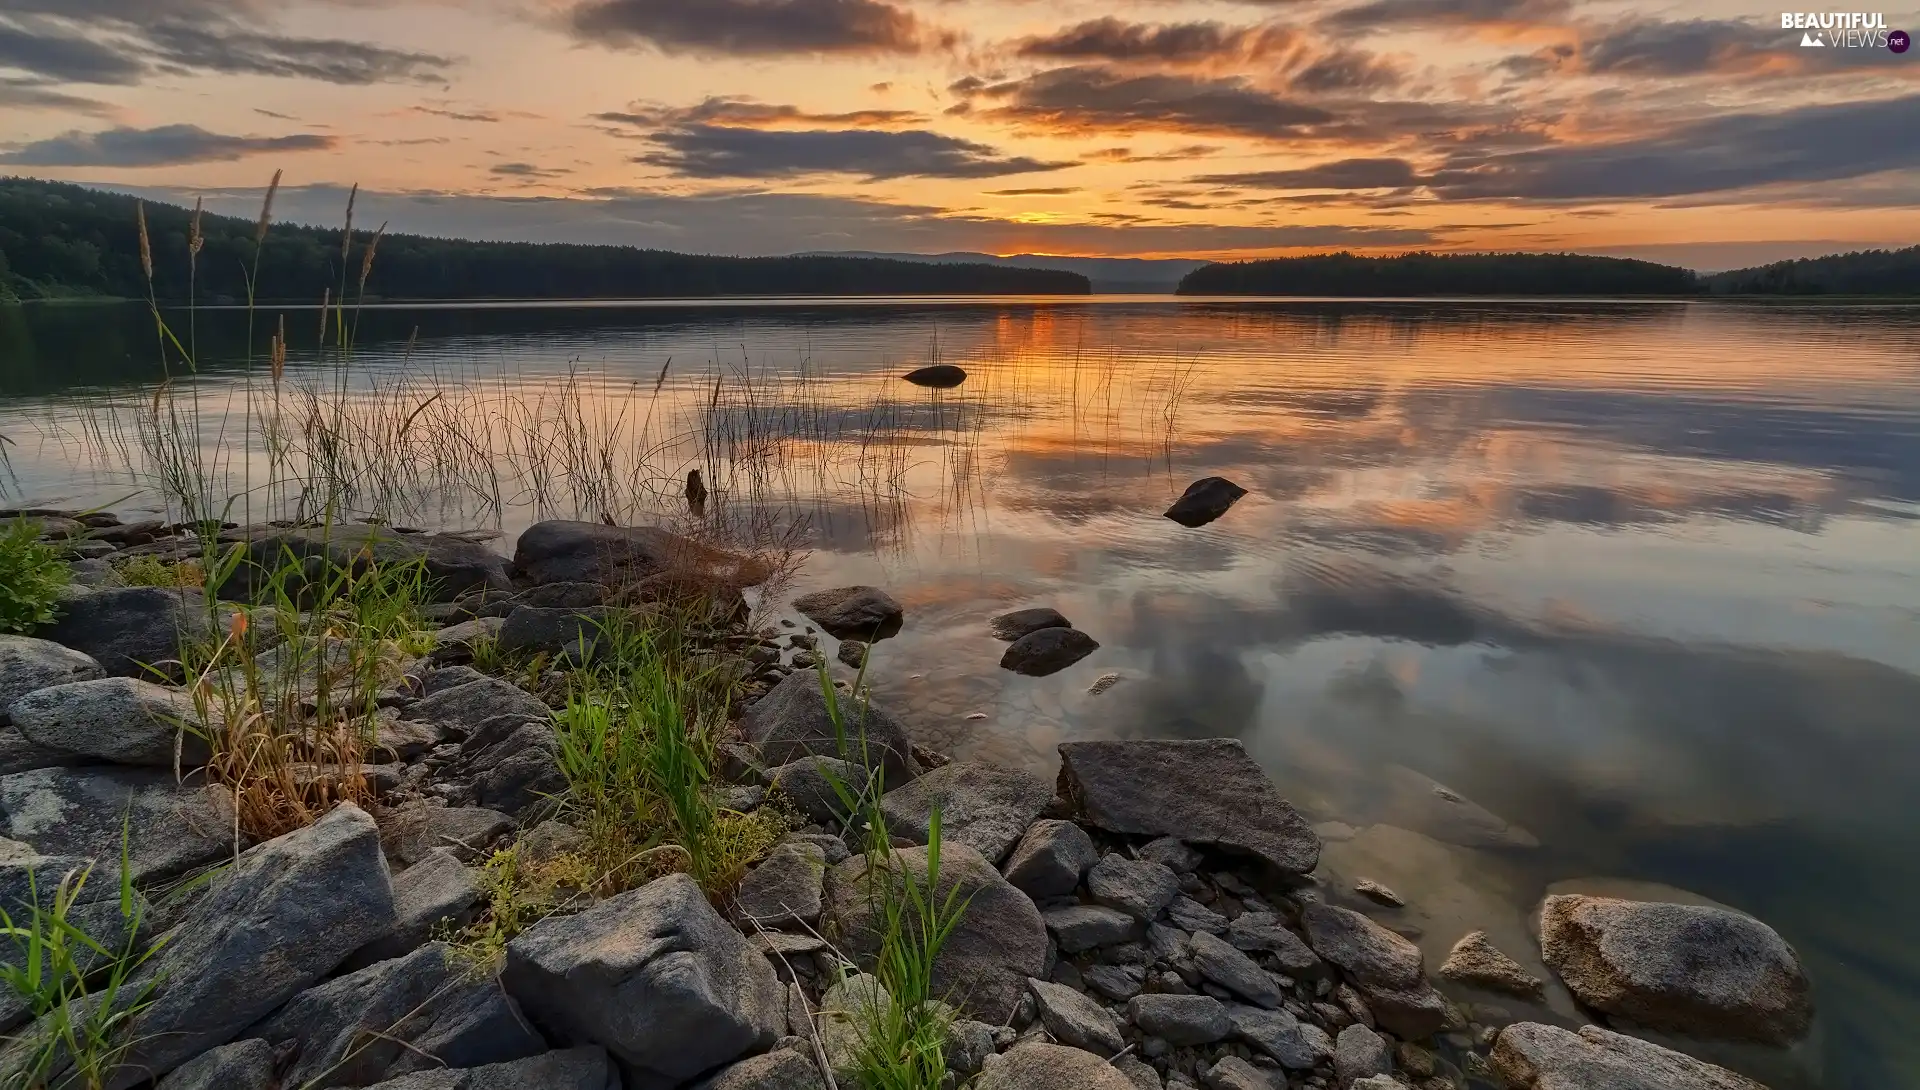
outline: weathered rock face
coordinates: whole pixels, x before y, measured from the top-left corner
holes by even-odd
[[[921,774],[907,732],[900,722],[874,703],[863,704],[844,693],[836,696],[843,723],[842,731],[836,731],[818,676],[802,671],[790,675],[747,709],[741,723],[749,741],[755,743],[768,766],[782,766],[807,755],[860,760],[863,752],[870,767],[884,769],[887,789],[898,789]]]
[[[1276,915],[1264,912],[1243,914],[1230,922],[1225,936],[1230,943],[1240,950],[1271,953],[1283,971],[1296,976],[1316,975],[1325,968],[1320,958],[1302,939],[1286,928]]]
[[[173,877],[229,856],[234,848],[232,797],[221,786],[179,787],[170,772],[97,768],[47,768],[0,777],[0,835],[27,843],[47,854],[100,860],[96,881],[114,881],[125,833],[135,882],[146,883]]]
[[[856,799],[867,789],[870,774],[861,765],[823,756],[806,756],[768,772],[769,787],[783,796],[797,809],[813,821],[824,823],[844,820],[848,815],[850,801]]]
[[[248,1033],[287,1052],[286,1083],[312,1090],[366,1085],[421,1069],[474,1067],[536,1056],[546,1052],[546,1043],[527,1026],[516,1004],[492,980],[477,978],[449,960],[451,948],[435,942],[404,957],[382,962],[305,990]]]
[[[1100,947],[1134,940],[1140,936],[1142,929],[1139,921],[1120,910],[1094,905],[1071,905],[1048,909],[1043,916],[1044,926],[1054,937],[1059,948],[1064,953],[1073,954]]]
[[[1010,883],[1037,900],[1071,894],[1084,876],[1100,857],[1089,835],[1072,822],[1048,819],[1035,822],[1029,826],[1007,860],[1005,874]]]
[[[497,645],[502,652],[526,654],[542,653],[576,663],[589,661],[611,615],[610,611],[600,607],[584,609],[540,607],[522,604],[507,615],[497,634]]]
[[[1000,664],[1002,668],[1028,676],[1043,677],[1056,673],[1080,661],[1098,649],[1100,645],[1090,636],[1076,629],[1051,627],[1029,633],[1013,642],[1003,654]]]
[[[745,930],[750,933],[758,928],[777,930],[798,923],[812,924],[818,920],[823,908],[823,889],[827,862],[821,845],[799,841],[787,841],[775,847],[742,881],[735,897],[735,910],[748,924]]]
[[[730,1066],[708,1080],[697,1085],[693,1090],[824,1090],[824,1083],[812,1060],[796,1052],[784,1049],[745,1060]]]
[[[1537,999],[1544,999],[1545,983],[1491,944],[1486,932],[1476,931],[1462,938],[1452,949],[1438,972],[1443,979],[1470,986]]]
[[[918,844],[927,844],[933,809],[940,811],[943,843],[968,844],[994,865],[1002,861],[1027,829],[1055,799],[1053,787],[1046,779],[1026,770],[971,762],[954,762],[926,773],[912,782],[889,791],[881,801],[889,832]]]
[[[1371,1029],[1363,1025],[1355,1024],[1342,1029],[1335,1044],[1334,1060],[1337,1084],[1345,1088],[1358,1080],[1389,1073],[1392,1067],[1387,1042]]]
[[[558,520],[539,523],[526,530],[516,542],[512,568],[519,578],[534,584],[567,582],[620,587],[666,571],[701,574],[738,586],[752,586],[765,577],[741,559],[656,527],[612,527],[597,523]]]
[[[411,564],[421,565],[429,600],[446,603],[474,590],[509,591],[506,559],[485,545],[454,534],[403,534],[371,525],[342,525],[329,527],[256,533],[246,540],[247,557],[218,588],[220,598],[250,601],[271,589],[275,574],[291,560],[303,561],[306,576],[319,581],[329,576],[321,560],[337,568],[361,571],[374,567],[393,572]],[[282,583],[278,590],[298,597],[306,591],[305,581],[296,576],[292,585]],[[245,535],[246,529],[226,536]]]
[[[1245,489],[1224,478],[1208,477],[1195,482],[1189,486],[1180,498],[1164,513],[1165,517],[1189,528],[1204,526],[1224,515],[1236,502],[1248,493]]]
[[[9,723],[9,708],[17,700],[36,690],[106,677],[104,668],[89,656],[51,641],[12,634],[0,634],[0,727]]]
[[[584,1047],[546,1053],[536,1057],[468,1069],[421,1071],[377,1084],[368,1090],[617,1090],[621,1083],[618,1069],[604,1050],[596,1047]]]
[[[214,622],[204,599],[197,591],[179,591],[148,587],[105,588],[65,603],[61,619],[40,635],[94,658],[109,675],[149,678],[154,674],[147,666],[162,668],[164,664],[178,661],[184,642],[211,637]]]
[[[1193,936],[1190,947],[1194,965],[1204,978],[1262,1008],[1279,1009],[1287,995],[1272,977],[1265,972],[1246,954],[1214,935],[1199,932]]]
[[[115,1084],[130,1086],[146,1076],[164,1074],[190,1058],[230,1039],[324,977],[354,951],[393,929],[395,918],[393,891],[373,820],[352,804],[342,804],[313,826],[278,837],[242,855],[193,906],[168,945],[146,971],[161,979],[154,1002],[133,1025],[136,1040],[125,1069],[142,1075]]]
[[[209,759],[209,749],[203,736],[190,728],[199,726],[193,699],[188,693],[125,676],[77,682],[41,689],[17,699],[11,707],[15,724],[27,741],[75,756],[119,764],[174,768],[177,759],[182,769],[199,768]]]
[[[16,773],[83,763],[81,759],[72,754],[40,745],[27,740],[14,726],[0,727],[0,777]]]
[[[749,1053],[767,1049],[785,1030],[785,995],[769,962],[713,909],[693,879],[675,874],[600,903],[575,916],[546,918],[510,943],[504,983],[534,1021],[562,1042],[601,1043],[641,1078],[672,1086]]]
[[[466,738],[487,721],[506,716],[537,720],[549,719],[552,711],[537,698],[510,683],[475,673],[470,680],[456,668],[435,672],[447,677],[430,679],[455,683],[429,687],[429,695],[406,709],[405,718],[433,723],[452,738]]]
[[[1009,642],[1016,641],[1034,632],[1052,628],[1072,628],[1071,622],[1057,610],[1050,607],[1038,607],[1009,612],[995,617],[989,623],[989,629],[994,638]]]
[[[1189,843],[1255,855],[1287,874],[1308,874],[1318,863],[1320,844],[1308,821],[1283,799],[1238,740],[1135,740],[1065,743],[1059,747],[1062,758],[1058,792],[1093,825],[1108,831],[1140,836],[1177,836]]]
[[[356,970],[383,961],[403,957],[426,944],[436,928],[444,924],[458,928],[472,922],[482,895],[471,871],[448,849],[436,848],[392,879],[397,917],[392,931],[357,951],[344,967]]]
[[[1119,1023],[1109,1011],[1079,991],[1066,986],[1039,980],[1028,980],[1028,986],[1036,1001],[1039,1017],[1055,1040],[1063,1044],[1109,1057],[1118,1053],[1126,1047]]]
[[[1290,1012],[1229,1004],[1228,1013],[1235,1036],[1271,1056],[1290,1070],[1310,1070],[1324,1063],[1335,1054],[1335,1042],[1318,1026],[1302,1022]]]
[[[943,996],[984,1022],[1005,1023],[1019,1006],[1028,979],[1043,975],[1046,957],[1046,927],[1031,899],[1006,882],[974,849],[960,844],[943,845],[938,882],[929,893],[932,903],[943,904],[958,889],[958,899],[969,907],[947,940],[934,966],[932,994]],[[828,878],[826,918],[837,928],[844,948],[858,960],[869,962],[878,949],[878,924],[871,883],[914,881],[923,891],[927,885],[927,850],[909,847],[891,852],[892,874],[872,871],[868,856],[854,856],[833,869]]]
[[[1078,1090],[1134,1090],[1132,1083],[1115,1068],[1101,1058],[1079,1049],[1043,1044],[1024,1044],[1011,1049],[996,1062],[989,1064],[975,1084],[976,1090],[1059,1090],[1068,1086]]]
[[[417,802],[394,809],[385,817],[381,835],[384,849],[391,863],[399,867],[411,867],[435,851],[448,850],[461,862],[474,862],[491,841],[513,828],[513,821],[505,814],[479,807],[435,806]]]
[[[836,638],[854,638],[871,641],[897,634],[903,623],[903,610],[899,603],[881,589],[869,586],[852,586],[814,592],[794,599],[793,607]]]
[[[1724,1069],[1644,1041],[1591,1026],[1584,1027],[1577,1033],[1532,1022],[1507,1026],[1500,1034],[1489,1057],[1490,1067],[1515,1090],[1767,1090],[1762,1085]]]
[[[1208,1090],[1272,1090],[1274,1083],[1266,1074],[1247,1061],[1236,1056],[1229,1055],[1222,1058],[1203,1073],[1203,1082]]]
[[[1309,945],[1321,957],[1342,969],[1359,989],[1381,1025],[1403,1038],[1420,1039],[1440,1030],[1447,1018],[1445,1001],[1426,978],[1422,954],[1416,945],[1356,912],[1324,904],[1308,904],[1301,915]]]
[[[475,801],[485,807],[523,818],[551,808],[553,798],[565,790],[567,784],[555,757],[558,742],[554,729],[549,721],[524,719],[517,716],[501,716],[484,722],[463,744],[453,766],[459,776],[472,780]]]
[[[260,1039],[250,1039],[212,1049],[178,1068],[157,1083],[157,1090],[276,1090],[278,1083],[275,1074],[273,1047]]]
[[[1540,914],[1542,957],[1584,1004],[1650,1028],[1698,1036],[1786,1045],[1806,1035],[1814,1016],[1811,989],[1795,952],[1775,931],[1755,919],[1724,909],[1567,895],[1549,896]]]
[[[1089,892],[1096,902],[1118,909],[1143,922],[1151,922],[1170,906],[1179,893],[1179,879],[1169,868],[1144,860],[1131,860],[1116,852],[1102,858],[1088,873],[1086,879]]]
[[[1205,1045],[1224,1039],[1233,1031],[1233,1025],[1226,1005],[1208,995],[1143,994],[1132,999],[1128,1005],[1129,1020],[1147,1034],[1161,1038],[1177,1046]]]

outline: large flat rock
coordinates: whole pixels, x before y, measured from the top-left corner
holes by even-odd
[[[881,801],[890,834],[924,845],[929,840],[933,811],[939,810],[943,842],[967,844],[995,865],[1003,861],[1028,828],[1055,799],[1054,786],[1044,778],[1024,769],[961,761],[939,767],[886,794]]]
[[[1591,1026],[1582,1027],[1577,1033],[1536,1023],[1520,1023],[1502,1029],[1489,1058],[1491,1068],[1514,1090],[1767,1090],[1761,1084],[1727,1070],[1641,1040]]]
[[[102,678],[43,688],[14,701],[12,712],[16,727],[28,741],[72,756],[124,765],[193,769],[207,763],[209,750],[192,696],[187,692],[128,677]]]
[[[1130,740],[1063,743],[1059,748],[1062,758],[1058,792],[1092,825],[1112,832],[1142,836],[1174,836],[1186,842],[1257,856],[1285,874],[1309,874],[1319,862],[1320,843],[1309,822],[1281,797],[1270,780],[1237,739]]]
[[[231,795],[220,786],[181,786],[170,772],[99,767],[63,768],[41,769],[0,777],[0,835],[27,843],[46,854],[94,859],[100,868],[95,880],[110,880],[118,872],[123,840],[129,851],[134,880],[142,884],[169,879],[230,856],[235,848]]]
[[[0,634],[0,727],[8,723],[10,706],[18,699],[37,690],[59,685],[105,677],[105,672],[99,663],[87,655],[51,641],[13,634]]]
[[[140,587],[105,588],[65,602],[61,619],[39,635],[94,658],[109,675],[152,678],[156,669],[171,676],[187,642],[210,639],[215,625],[205,599],[198,591]]]
[[[765,577],[750,560],[716,549],[658,527],[619,527],[579,521],[551,520],[530,526],[517,540],[512,569],[520,579],[535,584],[564,583],[591,583],[609,587],[625,586],[664,572],[702,576],[735,586],[752,586]]]
[[[333,577],[327,566],[338,570],[393,569],[419,564],[428,600],[445,603],[477,589],[505,593],[512,588],[507,576],[508,560],[488,546],[456,534],[403,534],[377,526],[351,524],[337,526],[264,532],[236,531],[226,536],[242,536],[247,554],[217,589],[223,599],[254,600],[268,593],[285,592],[297,598],[307,591],[307,579],[324,580]],[[292,565],[300,572],[287,579],[277,574]],[[323,566],[309,562],[324,559]]]
[[[921,774],[905,727],[887,711],[870,701],[864,703],[845,693],[834,694],[841,721],[836,727],[818,676],[810,671],[795,671],[748,708],[740,723],[746,735],[758,748],[767,767],[780,767],[807,756],[819,756],[866,764],[871,769],[884,770],[888,790],[901,787]]]

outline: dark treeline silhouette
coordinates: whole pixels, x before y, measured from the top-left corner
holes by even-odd
[[[393,234],[381,239],[365,285],[366,297],[391,300],[476,299],[640,298],[773,295],[1089,294],[1090,282],[1079,274],[1051,270],[828,257],[733,258],[688,255],[618,246],[475,242]],[[146,297],[134,198],[63,183],[0,178],[0,297],[103,296]],[[339,296],[344,274],[349,299],[357,298],[363,257],[371,231],[359,228],[349,254],[342,256],[342,229],[273,224],[260,251],[260,301],[319,302],[324,291]],[[202,218],[203,249],[198,256],[194,295],[202,302],[243,302],[255,251],[256,221],[208,214]],[[162,302],[188,299],[190,209],[149,203],[145,208],[154,266],[153,289]]]
[[[1899,250],[1873,250],[1778,262],[1762,266],[1724,272],[1704,278],[1707,289],[1717,294],[1855,295],[1920,295],[1920,245]]]
[[[1685,295],[1700,291],[1696,275],[1688,269],[1635,260],[1567,254],[1439,254],[1420,252],[1388,257],[1367,257],[1346,253],[1209,265],[1187,274],[1177,292],[1190,295],[1393,296],[1452,295]]]

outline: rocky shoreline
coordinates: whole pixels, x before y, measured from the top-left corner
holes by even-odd
[[[1814,1016],[1810,988],[1794,951],[1764,923],[1721,909],[1561,894],[1542,904],[1538,953],[1591,1024],[1520,1021],[1494,999],[1538,1000],[1548,985],[1479,933],[1465,935],[1436,971],[1380,910],[1400,899],[1378,882],[1337,889],[1316,878],[1322,840],[1236,740],[1063,742],[1058,779],[927,752],[884,707],[865,707],[862,755],[851,755],[819,675],[829,651],[820,632],[750,627],[738,589],[765,577],[740,558],[652,529],[550,521],[527,530],[508,559],[473,535],[288,527],[222,528],[221,540],[251,553],[213,592],[234,604],[210,608],[202,590],[115,585],[131,557],[191,560],[205,551],[190,529],[92,514],[17,511],[75,556],[61,619],[32,635],[0,635],[0,905],[18,918],[89,862],[100,872],[78,895],[71,918],[108,946],[123,945],[120,862],[148,905],[137,941],[159,945],[137,975],[155,985],[112,1086],[170,1090],[371,1087],[387,1090],[855,1090],[863,1024],[892,999],[876,977],[875,879],[919,881],[966,907],[933,968],[933,992],[945,1000],[947,1085],[980,1089],[1428,1090],[1764,1090],[1756,1081],[1604,1026],[1785,1047],[1807,1036]],[[485,909],[489,857],[508,846],[533,858],[580,835],[551,815],[560,791],[553,708],[543,694],[481,669],[477,648],[562,660],[585,653],[585,621],[655,603],[696,585],[707,672],[730,679],[744,708],[721,747],[719,791],[732,811],[779,808],[795,825],[718,904],[685,874],[669,874],[609,897],[582,899],[516,933],[488,973],[455,956],[455,936]],[[418,562],[433,581],[433,647],[395,666],[376,700],[379,760],[367,766],[368,804],[339,803],[316,822],[255,844],[239,833],[232,795],[193,772],[208,757],[181,726],[196,710],[163,666],[185,642],[216,637],[257,591],[250,574],[289,554],[340,564]],[[849,667],[905,618],[885,592],[856,586],[796,599]],[[866,853],[837,787],[877,776],[891,850]],[[1040,636],[1036,657],[1082,653],[1062,618],[1031,610],[1004,618],[994,635],[1016,642]],[[1,1071],[50,1015],[0,993]],[[927,841],[941,828],[937,882]]]

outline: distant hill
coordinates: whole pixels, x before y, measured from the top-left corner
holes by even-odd
[[[1729,271],[1703,278],[1707,289],[1716,294],[1855,295],[1920,295],[1920,245],[1899,250],[1870,250],[1805,259],[1783,261],[1756,267]]]
[[[1068,272],[1087,276],[1094,292],[1130,294],[1173,292],[1185,275],[1208,264],[1205,260],[1186,259],[1096,258],[1025,254],[1005,256],[968,252],[954,252],[928,255],[923,254],[852,251],[817,255],[944,264],[987,264]]]
[[[1345,253],[1208,265],[1185,276],[1177,290],[1184,295],[1381,296],[1462,295],[1684,295],[1699,292],[1698,278],[1691,270],[1636,260],[1568,254],[1452,254],[1412,253],[1386,257],[1367,257]]]
[[[619,246],[478,242],[405,235],[382,237],[364,288],[368,296],[389,300],[476,299],[651,298],[771,295],[1089,294],[1089,279],[1071,271],[1025,268],[989,262],[935,264],[829,256],[748,258],[697,256]],[[134,198],[73,185],[18,178],[0,178],[0,299],[93,296],[145,298],[149,287],[142,269]],[[274,224],[260,252],[259,282],[262,301],[318,302],[328,290],[338,296],[344,276],[350,298],[356,296],[367,231],[362,227],[349,255],[342,257],[342,230]],[[245,272],[254,262],[256,222],[207,214],[202,221],[204,247],[198,258],[195,294],[203,301],[243,301],[246,297]],[[187,299],[189,209],[150,203],[145,208],[153,256],[153,289],[164,302]]]

